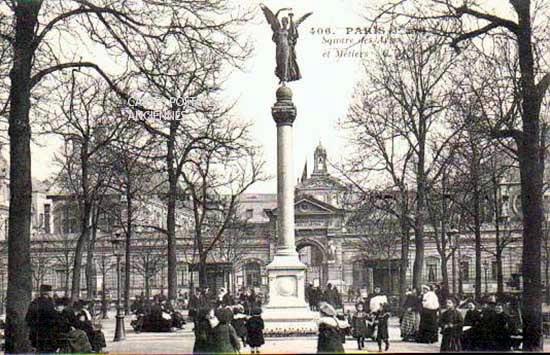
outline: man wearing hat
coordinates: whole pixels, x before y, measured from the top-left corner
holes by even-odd
[[[53,328],[56,323],[57,315],[54,302],[51,297],[52,287],[51,285],[40,285],[40,295],[30,303],[26,316],[26,321],[30,329],[30,335],[29,335],[32,346],[35,347],[37,352],[50,353],[56,351],[56,341],[55,343]]]

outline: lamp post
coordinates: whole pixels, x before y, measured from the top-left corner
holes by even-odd
[[[484,260],[483,264],[484,268],[485,278],[485,294],[488,294],[488,272],[489,264],[487,260]]]
[[[120,237],[120,233],[115,233],[115,237],[112,241],[113,251],[113,255],[116,256],[117,262],[117,301],[116,308],[117,308],[115,332],[113,341],[115,342],[120,341],[125,339],[124,316],[121,311],[121,306],[120,302],[121,296],[121,287],[120,289],[121,279],[120,260],[124,253],[124,246]]]

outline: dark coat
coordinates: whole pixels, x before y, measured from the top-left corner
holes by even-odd
[[[243,339],[247,336],[247,331],[246,324],[247,320],[245,315],[243,314],[235,314],[231,323],[237,334],[237,335]]]
[[[230,324],[226,323],[219,323],[213,330],[213,352],[226,354],[229,353],[237,353],[240,349],[240,343],[238,337],[234,328]]]
[[[52,330],[56,325],[59,320],[59,316],[52,299],[48,297],[40,296],[30,303],[26,316],[26,322],[30,329],[30,339],[32,346],[36,348],[38,352],[54,352],[56,349],[56,343],[55,334]]]
[[[477,342],[478,350],[485,351],[492,351],[495,345],[494,340],[494,334],[493,330],[495,326],[496,322],[496,312],[490,308],[486,308],[481,311],[481,320],[479,324],[477,335]]]
[[[265,342],[263,333],[264,325],[263,319],[257,315],[249,318],[246,323],[247,335],[247,343],[252,347],[258,347],[264,344]]]
[[[367,326],[367,321],[371,321],[369,315],[365,312],[356,312],[351,319],[352,333],[355,338],[362,337],[368,337],[372,336],[372,327]]]
[[[481,311],[477,309],[473,310],[468,310],[464,318],[464,326],[468,326],[472,327],[463,332],[461,339],[462,350],[467,351],[474,351],[478,349],[480,345],[481,339],[480,335],[482,331],[480,328],[480,324],[482,320]]]
[[[376,317],[375,320],[377,329],[377,333],[376,337],[378,341],[383,340],[388,340],[389,338],[388,327],[388,321],[391,313],[380,310],[380,311],[376,313]]]
[[[342,330],[340,329],[338,321],[334,318],[328,317],[322,317],[319,322],[319,331],[317,349],[317,353],[332,353],[336,352],[340,353],[344,353],[344,349],[342,343]]]
[[[448,310],[442,313],[440,319],[440,324],[442,336],[441,348],[439,349],[443,352],[444,351],[458,352],[462,351],[461,338],[462,336],[463,318],[461,314],[458,310],[454,309],[452,310]]]
[[[193,349],[193,353],[196,354],[212,352],[213,350],[213,330],[211,327],[210,323],[206,317],[206,311],[202,310],[199,310],[195,319],[194,333],[195,335],[195,341]]]
[[[512,344],[512,340],[511,336],[514,332],[510,317],[504,313],[494,314],[494,321],[493,325],[491,329],[491,337],[493,341],[493,347],[489,350],[494,351],[510,351]]]
[[[223,296],[222,301],[222,305],[225,306],[231,306],[235,304],[234,300],[231,294],[229,293],[227,293]]]

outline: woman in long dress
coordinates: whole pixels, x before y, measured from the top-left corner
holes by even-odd
[[[438,314],[439,304],[438,299],[434,292],[429,287],[424,285],[422,288],[423,293],[422,300],[422,310],[417,341],[422,343],[426,343],[430,344],[438,341]]]
[[[342,326],[336,317],[337,314],[335,309],[329,304],[325,302],[320,302],[319,307],[321,317],[319,321],[319,331],[317,349],[317,353],[344,353],[344,349],[342,343]]]
[[[195,316],[194,333],[195,337],[195,341],[193,349],[193,354],[199,354],[212,352],[213,349],[212,344],[213,332],[212,328],[212,324],[215,324],[213,316],[210,316],[210,310],[207,308],[201,308],[196,310]]]
[[[440,351],[443,352],[449,351],[450,352],[459,352],[462,350],[461,341],[463,322],[463,318],[460,312],[456,308],[457,301],[452,297],[448,297],[446,301],[446,309],[442,314],[440,320],[440,324],[442,335],[442,339]]]
[[[419,305],[420,302],[415,290],[408,290],[406,294],[405,300],[403,304],[403,316],[401,320],[400,329],[402,339],[405,341],[412,339],[414,339],[418,330],[418,327],[420,315],[418,311]]]
[[[233,318],[233,313],[231,309],[227,307],[228,308],[221,308],[216,311],[216,316],[220,323],[214,327],[212,340],[213,348],[212,352],[219,353],[230,354],[239,352],[241,345],[237,334],[234,328],[232,327],[231,322]]]

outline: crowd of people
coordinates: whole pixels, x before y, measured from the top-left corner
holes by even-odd
[[[484,297],[479,304],[470,299],[458,300],[443,289],[434,285],[423,285],[419,293],[414,289],[407,290],[400,312],[400,331],[403,340],[424,343],[437,343],[441,334],[441,351],[509,351],[518,348],[520,340],[521,318],[517,299],[498,299],[494,296]],[[251,353],[259,353],[264,341],[264,322],[261,316],[263,297],[251,289],[241,289],[235,297],[223,288],[216,291],[196,288],[187,301],[189,318],[193,321],[195,338],[194,353],[238,353],[242,347],[249,346]],[[387,296],[377,286],[372,294],[355,298],[355,312],[348,311],[346,318],[339,292],[329,283],[323,292],[309,284],[306,288],[306,296],[312,309],[320,312],[317,349],[318,353],[335,352],[344,352],[343,345],[348,335],[356,339],[358,350],[364,350],[366,340],[376,341],[379,351],[386,351],[390,348],[388,324],[391,314]],[[106,345],[104,335],[89,310],[90,306],[86,301],[71,302],[70,298],[53,298],[51,285],[41,285],[39,296],[30,304],[26,317],[30,330],[30,340],[37,353],[63,352],[68,353],[82,353],[101,352]],[[136,331],[168,331],[183,327],[185,320],[174,304],[160,294],[149,300],[139,295],[130,309],[139,316],[132,324]]]
[[[201,290],[197,288],[190,298],[188,307],[189,311],[189,317],[193,319],[195,339],[193,353],[237,353],[244,346],[249,345],[251,353],[259,353],[259,349],[264,343],[264,323],[262,318],[261,299],[253,289],[241,289],[237,298],[233,296],[222,287],[218,292],[213,292],[208,289]]]
[[[131,310],[138,318],[130,323],[136,332],[168,332],[183,328],[183,327],[186,322],[182,313],[178,311],[174,300],[169,300],[162,294],[154,296],[151,301],[142,295],[138,296],[132,305]]]
[[[507,351],[518,349],[521,343],[521,316],[519,310],[519,301],[514,298],[501,298],[498,303],[495,295],[483,297],[479,305],[471,299],[458,299],[451,295],[445,287],[438,285],[423,285],[418,293],[413,289],[408,290],[401,307],[400,320],[401,336],[403,340],[431,344],[441,341],[440,350],[444,352],[477,351]],[[348,300],[355,301],[355,312],[348,311],[346,322],[336,310],[342,304],[330,296],[332,288],[328,285],[326,291],[321,293],[321,297],[317,298],[309,293],[310,306],[320,311],[321,315],[318,332],[318,352],[342,352],[346,333],[357,340],[357,350],[363,350],[368,339],[376,342],[380,351],[389,349],[388,321],[391,315],[388,297],[382,293],[380,288],[376,287],[373,294],[355,296],[355,292],[348,292]],[[316,289],[308,287],[309,292]]]
[[[100,353],[106,345],[104,335],[98,324],[94,323],[93,318],[86,301],[80,300],[73,302],[68,297],[52,298],[52,287],[48,285],[41,285],[39,296],[30,303],[26,316],[26,321],[30,330],[29,336],[31,344],[37,353],[52,353],[56,352],[67,353]]]
[[[405,341],[414,341],[422,343],[433,343],[438,342],[438,335],[442,334],[441,345],[441,351],[509,351],[519,346],[517,336],[521,328],[521,319],[519,315],[517,301],[513,299],[497,301],[494,295],[484,297],[481,301],[481,307],[471,299],[460,300],[447,293],[441,292],[441,288],[427,285],[423,285],[419,294],[415,289],[408,290],[402,306],[403,310],[400,319],[401,338]]]
[[[320,311],[318,306],[320,302],[325,302],[336,308],[342,308],[343,306],[342,299],[340,293],[337,288],[330,283],[329,282],[324,290],[319,287],[315,287],[310,282],[305,289],[305,298],[309,305],[312,311]]]

